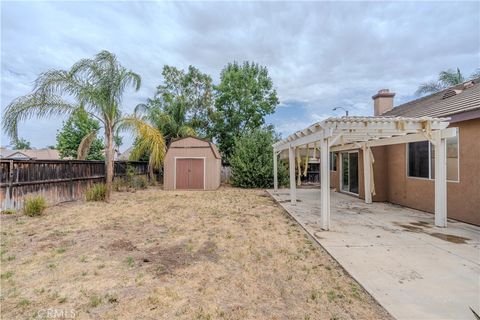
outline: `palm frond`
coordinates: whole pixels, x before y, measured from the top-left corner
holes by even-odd
[[[431,81],[431,82],[421,84],[415,93],[418,96],[428,93],[432,93],[437,92],[443,89],[445,89],[444,88],[441,83],[435,81]]]
[[[465,80],[458,67],[456,71],[455,71],[451,69],[443,71],[440,72],[439,76],[439,80],[442,84],[444,88],[456,85],[464,82]]]
[[[86,160],[92,144],[96,137],[97,133],[97,131],[92,131],[83,137],[77,149],[77,160]]]
[[[2,125],[4,132],[14,140],[18,139],[18,125],[19,123],[32,118],[48,118],[60,116],[70,115],[76,111],[80,107],[71,104],[60,97],[56,95],[47,95],[36,92],[20,97],[12,101],[6,108],[3,114]]]
[[[196,136],[196,134],[195,130],[191,127],[187,125],[183,125],[178,128],[177,136],[178,138],[182,137],[191,136]]]
[[[162,165],[166,149],[164,137],[160,131],[144,121],[136,117],[128,117],[123,119],[121,128],[125,130],[132,130],[137,140],[137,143],[130,156],[130,160],[138,160],[143,154],[148,153],[150,159],[149,161],[152,168],[160,169]]]

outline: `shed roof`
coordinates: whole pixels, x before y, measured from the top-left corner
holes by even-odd
[[[398,106],[387,112],[381,115],[384,116],[420,117],[426,116],[435,117],[443,117],[465,112],[469,111],[480,110],[480,78],[479,78],[454,86],[438,92],[409,102]]]
[[[182,140],[189,139],[189,138],[204,142],[208,144],[212,151],[216,159],[221,159],[221,156],[215,144],[205,139],[200,138],[193,136],[187,136],[185,137],[173,139],[171,141],[168,149],[172,148],[179,148],[175,146],[171,146],[175,143]]]

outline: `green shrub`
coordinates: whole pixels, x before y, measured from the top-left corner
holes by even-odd
[[[35,197],[30,197],[25,199],[24,204],[24,213],[28,216],[32,217],[33,216],[41,215],[43,212],[47,207],[46,200],[41,196],[37,196]]]
[[[230,160],[231,170],[231,181],[234,186],[245,188],[269,188],[273,186],[273,158],[272,145],[276,139],[275,134],[272,130],[266,129],[256,129],[236,139],[233,154]],[[286,167],[279,160],[278,165],[278,181],[280,186],[288,184],[288,176]]]
[[[106,185],[104,184],[94,184],[93,186],[89,188],[86,192],[86,200],[89,201],[102,201],[105,199],[106,191]]]
[[[16,212],[16,210],[12,209],[4,209],[6,210],[2,210],[1,213],[2,214],[8,215],[15,214]]]

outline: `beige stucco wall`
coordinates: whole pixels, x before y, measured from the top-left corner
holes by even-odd
[[[373,197],[373,201],[385,201],[432,213],[434,212],[434,180],[407,177],[407,144],[402,144],[372,148],[375,160],[374,171],[375,188],[377,195]],[[459,182],[447,182],[447,191],[448,217],[473,224],[480,225],[480,118],[451,124],[451,127],[459,127],[459,147],[460,177]],[[360,149],[359,156],[359,197],[364,199],[363,166],[363,155]],[[339,188],[340,172],[331,174],[331,187]]]
[[[166,154],[164,161],[164,189],[169,190],[174,189],[175,181],[175,157],[194,158],[205,157],[205,190],[216,190],[220,185],[220,181],[221,159],[216,158],[208,142],[192,138],[184,139],[172,142]]]

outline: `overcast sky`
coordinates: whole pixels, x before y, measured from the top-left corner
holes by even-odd
[[[395,105],[412,99],[418,84],[435,78],[440,70],[459,67],[467,77],[479,67],[480,42],[480,2],[408,2],[404,3],[372,2],[339,2],[294,3],[250,2],[246,3],[178,2],[159,3],[153,2],[130,3],[122,2],[1,2],[1,105],[2,111],[16,97],[31,92],[33,82],[38,74],[49,69],[66,69],[79,59],[89,57],[104,49],[115,53],[123,65],[140,74],[143,81],[141,91],[128,90],[122,107],[129,113],[136,104],[153,95],[156,87],[161,81],[161,69],[166,63],[184,69],[190,64],[211,75],[216,83],[223,66],[229,62],[251,60],[267,66],[280,98],[280,104],[275,114],[267,118],[284,136],[329,116],[342,115],[342,111],[331,111],[334,106],[346,107],[353,115],[373,115],[371,96],[384,87],[396,92]],[[20,125],[19,135],[27,139],[37,148],[55,144],[56,130],[61,127],[62,119],[31,120]],[[2,132],[1,145],[9,145],[9,140]],[[122,150],[130,146],[131,138],[126,138]]]

